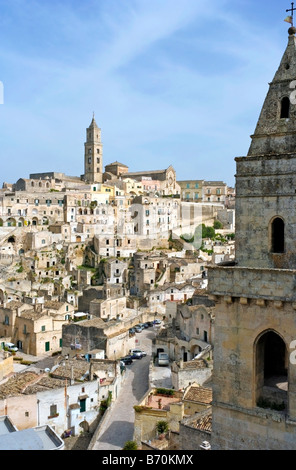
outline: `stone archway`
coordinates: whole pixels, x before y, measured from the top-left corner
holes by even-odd
[[[255,360],[255,396],[257,406],[278,409],[283,409],[287,407],[288,383],[288,366],[289,362],[287,346],[279,333],[271,329],[269,329],[260,334],[254,344]]]
[[[10,218],[7,219],[6,224],[9,227],[15,227],[16,225],[16,221],[15,219],[10,217]]]

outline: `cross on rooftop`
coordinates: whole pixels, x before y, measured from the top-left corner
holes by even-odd
[[[292,13],[292,17],[293,19],[293,14],[295,10],[296,12],[296,8],[294,8],[294,2],[291,3],[292,8],[291,9],[287,9],[286,12],[291,12]]]

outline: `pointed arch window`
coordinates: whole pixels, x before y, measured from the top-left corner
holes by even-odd
[[[278,217],[277,217],[272,220],[271,225],[271,252],[274,253],[284,253],[285,249],[285,224],[282,218]]]
[[[289,97],[284,97],[281,101],[281,116],[280,114],[281,119],[284,118],[289,118],[290,116],[290,101]]]

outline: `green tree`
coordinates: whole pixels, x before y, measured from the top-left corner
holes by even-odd
[[[219,220],[215,220],[214,223],[213,228],[216,229],[223,229],[223,225]]]
[[[134,441],[126,441],[122,450],[137,450],[138,448],[138,446],[136,442]]]
[[[168,422],[164,420],[163,420],[156,422],[156,428],[158,432],[158,433],[162,434],[167,432],[169,429]]]
[[[205,226],[203,223],[202,226],[202,238],[208,238],[213,239],[215,236],[215,229],[213,227]]]

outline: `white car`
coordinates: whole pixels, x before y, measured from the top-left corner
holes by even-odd
[[[9,350],[7,351],[13,352],[17,352],[18,350],[18,348],[12,343],[5,343],[5,347]]]
[[[130,355],[134,358],[141,358],[146,356],[147,355],[146,352],[143,351],[139,349],[131,349],[130,351]]]

